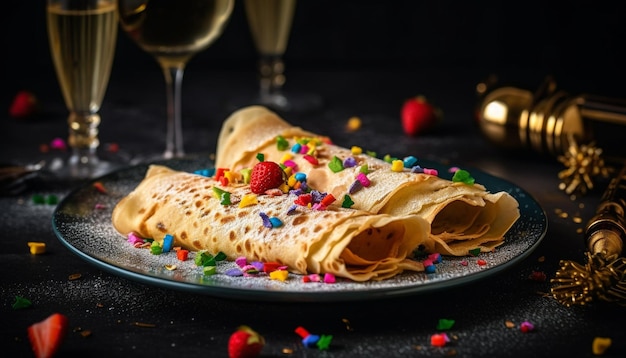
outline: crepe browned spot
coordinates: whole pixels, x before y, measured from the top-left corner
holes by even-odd
[[[330,273],[357,281],[380,280],[392,277],[405,270],[424,271],[423,263],[411,259],[411,254],[427,239],[429,226],[425,219],[413,216],[376,215],[366,212],[331,205],[324,210],[317,210],[304,206],[293,207],[296,195],[258,195],[256,204],[240,207],[241,199],[246,195],[252,195],[248,185],[222,186],[213,178],[173,170],[164,166],[152,165],[139,185],[115,206],[112,216],[112,223],[116,230],[125,236],[132,231],[145,238],[152,238],[160,242],[167,233],[174,237],[174,245],[194,250],[205,250],[212,253],[224,252],[231,261],[244,255],[248,260],[256,260],[264,262],[278,262],[288,266],[291,271],[298,273]],[[263,225],[262,214],[280,219],[282,226],[269,228]],[[230,194],[230,205],[214,195],[214,186]]]
[[[267,160],[281,162],[286,154],[290,156],[290,160],[297,164],[297,171],[307,174],[307,183],[312,188],[331,193],[337,198],[350,193],[355,209],[393,215],[417,215],[427,220],[431,226],[429,238],[425,243],[426,251],[457,256],[466,256],[472,250],[479,249],[485,253],[504,243],[505,234],[520,216],[517,200],[506,192],[491,193],[480,183],[471,185],[452,181],[428,174],[393,171],[389,163],[365,154],[353,154],[349,149],[330,144],[322,137],[290,124],[271,111],[262,106],[250,106],[234,112],[224,123],[219,136],[216,157],[216,166],[236,171],[254,166],[258,152],[264,154]],[[318,163],[313,163],[300,153],[293,153],[276,145],[279,136],[288,142],[288,149],[299,140],[310,139],[309,146],[314,147],[314,155]],[[367,176],[371,183],[369,187],[351,193],[351,187],[363,164],[370,170]],[[353,156],[357,162],[356,166],[334,173],[327,164],[336,157],[342,161]]]

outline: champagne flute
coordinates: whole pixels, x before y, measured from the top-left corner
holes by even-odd
[[[287,94],[282,90],[286,80],[284,72],[285,66],[283,60],[283,56],[286,50],[296,7],[296,0],[245,0],[244,6],[248,23],[255,46],[259,56],[259,88],[258,97],[252,100],[257,104],[263,105],[276,110],[289,111],[307,111],[315,109],[321,106],[321,97],[311,94]]]
[[[66,106],[70,112],[68,120],[69,132],[68,144],[72,150],[67,167],[68,171],[64,172],[65,168],[58,171],[57,175],[77,178],[88,178],[101,175],[113,169],[113,164],[100,159],[96,153],[99,145],[98,130],[101,119],[98,113],[109,81],[117,37],[118,19],[115,0],[47,0],[47,28],[51,53]]]
[[[195,54],[211,45],[222,33],[224,28],[227,23],[234,6],[234,0],[118,0],[118,8],[122,29],[145,51],[155,57],[163,71],[166,85],[167,105],[167,117],[166,148],[163,154],[164,159],[184,156],[183,138],[181,118],[181,91],[183,75],[186,64]]]

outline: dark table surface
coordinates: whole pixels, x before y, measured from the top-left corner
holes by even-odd
[[[610,337],[613,342],[605,357],[626,357],[626,330],[623,306],[596,300],[586,306],[565,307],[548,294],[560,260],[584,261],[585,247],[582,231],[593,214],[608,180],[598,179],[595,191],[571,197],[559,189],[558,173],[565,168],[557,159],[524,149],[517,152],[506,151],[486,141],[475,122],[476,85],[494,72],[502,81],[534,90],[547,74],[556,74],[558,84],[571,93],[589,92],[614,97],[624,97],[623,46],[618,44],[623,30],[617,11],[594,6],[596,25],[583,29],[573,25],[560,32],[566,22],[542,21],[557,33],[565,52],[552,47],[556,38],[538,36],[540,26],[532,26],[531,39],[521,30],[536,10],[524,6],[516,22],[500,16],[497,25],[534,45],[540,42],[526,60],[513,61],[521,43],[504,41],[507,53],[491,53],[477,37],[492,26],[487,22],[476,28],[466,11],[491,19],[507,9],[491,8],[484,12],[469,6],[451,14],[443,6],[433,13],[450,22],[432,21],[445,38],[424,42],[434,56],[422,56],[421,49],[410,48],[411,58],[403,58],[404,48],[380,39],[369,53],[364,43],[340,42],[363,31],[374,36],[374,29],[344,27],[340,14],[329,17],[328,32],[347,35],[334,37],[331,50],[345,55],[344,62],[317,64],[315,48],[325,42],[312,33],[293,47],[295,54],[287,60],[287,93],[306,92],[322,95],[324,106],[316,112],[282,114],[285,119],[308,130],[332,137],[337,144],[348,147],[356,144],[378,153],[399,156],[410,155],[456,165],[476,168],[523,188],[543,207],[548,220],[547,234],[538,247],[522,261],[478,281],[426,293],[381,299],[332,302],[259,302],[250,299],[226,298],[165,288],[121,277],[88,263],[67,249],[54,233],[51,220],[56,205],[34,204],[33,195],[55,196],[62,200],[85,183],[34,177],[21,192],[0,196],[0,227],[3,233],[0,254],[1,305],[0,348],[12,357],[32,355],[26,328],[58,311],[69,317],[70,329],[58,356],[116,357],[227,356],[228,337],[241,323],[251,326],[266,338],[263,357],[370,357],[428,356],[489,357],[523,356],[540,357],[591,357],[594,337]],[[49,163],[68,154],[57,151],[41,152],[41,145],[67,136],[66,112],[49,58],[41,12],[34,25],[14,33],[12,25],[26,18],[25,6],[14,4],[19,10],[5,20],[4,43],[17,52],[24,40],[41,44],[24,49],[21,56],[11,57],[11,66],[3,66],[0,162],[14,164]],[[165,103],[162,75],[152,60],[120,37],[120,47],[101,113],[100,154],[104,157],[123,160],[128,166],[164,149]],[[187,152],[207,158],[214,152],[221,123],[232,111],[231,100],[256,91],[253,50],[244,53],[242,62],[230,63],[224,51],[251,46],[249,42],[236,44],[237,33],[226,32],[224,40],[206,55],[220,57],[223,68],[201,58],[191,61],[185,75],[183,94],[184,137]],[[404,100],[421,93],[443,110],[444,120],[430,132],[410,138],[402,133],[399,111]],[[31,119],[13,119],[6,111],[18,89],[30,89],[40,101],[40,112]],[[300,325],[313,333],[334,335],[329,351],[303,347],[294,329]],[[583,7],[555,8],[543,14],[544,20],[585,18],[591,11]],[[455,324],[447,333],[453,339],[442,349],[429,344],[440,319],[453,319]],[[350,134],[343,129],[352,115],[362,119],[362,129]],[[28,241],[45,242],[46,254],[34,255],[29,252]],[[387,20],[394,30],[407,29],[393,17],[404,15],[400,6]],[[31,300],[31,308],[12,309],[16,295]],[[352,21],[359,18],[350,2],[341,9]],[[354,67],[350,61],[369,54],[373,60]],[[312,18],[300,18],[295,33],[312,24]],[[527,320],[536,328],[527,334],[518,327]],[[449,23],[468,25],[472,32],[458,32]],[[453,55],[450,45],[455,41],[463,49]],[[536,272],[547,275],[544,281],[529,278]],[[376,49],[393,54],[395,62],[379,54]],[[119,145],[119,153],[107,151],[111,144]],[[419,31],[429,31],[422,17]],[[570,17],[556,17],[564,11],[574,12]],[[373,6],[364,9],[381,16]],[[602,143],[619,147],[618,142]]]
[[[80,182],[34,180],[24,191],[0,198],[0,219],[4,234],[0,260],[3,322],[0,329],[3,350],[12,352],[14,356],[31,354],[25,328],[57,311],[69,316],[70,330],[59,356],[226,356],[228,337],[242,323],[257,329],[267,340],[262,356],[318,356],[331,357],[396,356],[562,356],[591,356],[594,337],[611,337],[614,343],[605,356],[620,357],[626,353],[623,308],[600,300],[584,307],[566,307],[547,295],[560,259],[583,262],[585,249],[581,232],[586,221],[593,215],[606,181],[599,181],[597,190],[573,198],[558,189],[557,174],[564,166],[555,159],[527,151],[510,154],[485,141],[474,120],[475,84],[483,78],[481,72],[458,69],[430,70],[297,71],[290,74],[290,88],[323,95],[324,107],[315,113],[284,113],[285,119],[319,133],[330,135],[341,146],[360,145],[383,154],[412,155],[448,163],[474,167],[507,180],[529,192],[544,209],[549,222],[547,234],[539,246],[522,262],[479,281],[434,292],[384,299],[318,303],[280,302],[256,302],[248,299],[224,298],[163,288],[112,275],[74,255],[56,238],[50,221],[56,205],[33,204],[33,194],[67,196]],[[118,143],[122,159],[131,159],[163,150],[163,104],[158,71],[145,71],[123,76],[113,75],[102,112],[101,153],[106,156],[109,143]],[[231,112],[227,101],[253,88],[254,72],[193,71],[190,65],[184,93],[185,142],[188,152],[208,157],[213,152],[220,122]],[[39,145],[65,133],[65,108],[57,100],[55,83],[52,79],[41,97],[55,99],[44,102],[39,117],[27,120],[4,119],[5,132],[17,134],[2,141],[3,161],[23,164],[52,159],[63,154],[55,151],[40,153]],[[445,112],[444,120],[429,133],[412,138],[403,134],[398,113],[404,99],[419,93],[425,94]],[[329,351],[303,347],[293,329],[299,326],[334,337]],[[453,340],[441,349],[429,344],[440,318],[456,320],[449,334]],[[30,255],[27,241],[39,241],[47,244],[46,254]],[[343,128],[351,116],[361,117],[362,129],[348,134]],[[16,295],[30,299],[34,305],[26,309],[11,309]],[[535,330],[526,334],[518,328],[524,320],[533,323]],[[530,280],[533,271],[545,273],[546,281]],[[73,274],[82,275],[77,281],[68,279]],[[79,333],[87,330],[92,333],[86,338]],[[147,323],[151,327],[141,327],[134,323]],[[507,320],[516,326],[507,329]]]

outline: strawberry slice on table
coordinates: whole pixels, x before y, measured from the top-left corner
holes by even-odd
[[[28,335],[35,357],[40,358],[46,358],[53,357],[59,348],[67,332],[68,320],[65,315],[58,313],[54,313],[42,321],[35,323],[28,327]]]
[[[402,126],[405,133],[410,136],[414,136],[429,129],[442,119],[442,115],[441,110],[432,104],[423,96],[418,96],[406,100],[402,106],[401,113]]]
[[[242,325],[231,335],[228,344],[228,350],[229,358],[257,358],[265,344],[264,338],[259,334],[248,326]]]
[[[15,96],[9,110],[10,115],[15,118],[21,119],[30,117],[37,112],[38,108],[38,101],[36,97],[32,92],[24,90],[20,90]]]
[[[284,184],[286,179],[286,175],[282,168],[277,163],[270,161],[263,161],[256,164],[252,169],[250,179],[250,188],[253,193],[258,194],[262,194],[268,190],[277,188]]]

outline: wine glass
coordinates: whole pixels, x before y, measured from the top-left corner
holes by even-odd
[[[68,143],[72,151],[67,166],[54,171],[58,176],[81,179],[99,176],[115,168],[115,164],[100,159],[96,151],[99,145],[98,130],[101,119],[98,113],[105,94],[109,79],[114,56],[118,26],[118,19],[115,0],[47,0],[47,29],[52,57],[66,106],[70,112],[68,120],[69,134]]]
[[[287,93],[282,89],[286,79],[284,72],[285,68],[283,57],[286,50],[296,7],[296,0],[245,0],[244,5],[247,20],[255,47],[259,55],[258,73],[259,77],[259,88],[258,97],[251,99],[253,103],[263,105],[279,111],[309,111],[321,107],[321,98],[317,95],[302,93]]]
[[[186,64],[195,54],[211,45],[221,34],[231,15],[234,5],[234,0],[118,0],[118,9],[122,29],[145,51],[155,57],[163,71],[166,85],[167,105],[167,118],[166,147],[162,157],[166,159],[184,156],[183,137],[181,119],[181,91],[183,75]]]

